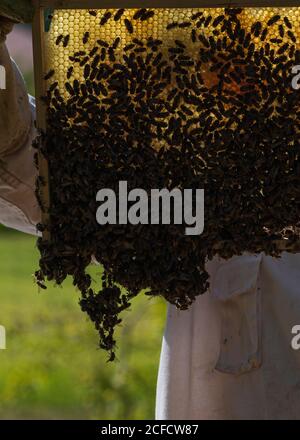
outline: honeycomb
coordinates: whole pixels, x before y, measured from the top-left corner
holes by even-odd
[[[72,96],[72,86],[75,79],[82,85],[89,76],[95,57],[99,56],[96,64],[104,63],[108,66],[124,64],[124,56],[129,56],[131,52],[146,60],[145,47],[149,46],[149,40],[160,40],[161,44],[153,49],[162,56],[159,62],[167,60],[175,49],[185,57],[189,77],[200,73],[204,86],[210,89],[218,83],[220,70],[225,63],[224,59],[210,58],[199,63],[199,52],[227,39],[222,18],[228,11],[223,8],[203,9],[174,9],[162,9],[144,10],[151,14],[146,20],[138,17],[140,9],[126,9],[120,10],[112,9],[90,10],[85,9],[55,10],[51,18],[50,30],[44,33],[43,48],[46,62],[45,69],[46,89],[59,90],[60,99],[69,100]],[[244,8],[239,11],[238,16],[244,39],[248,37],[248,48],[253,43],[257,52],[268,44],[269,53],[286,45],[295,52],[300,42],[300,8]],[[160,93],[159,98],[167,102],[174,87],[178,85],[173,78]],[[230,84],[226,86],[229,93],[241,91],[233,72]],[[198,109],[186,110],[184,118],[188,116],[199,117]],[[153,147],[157,149],[166,145],[162,139],[159,143],[153,141]],[[111,59],[108,47],[112,47],[118,39]],[[194,128],[200,127],[202,123],[194,121]],[[212,114],[212,121],[217,122],[216,116]],[[189,60],[195,60],[189,67]],[[179,71],[177,77],[183,74]],[[71,87],[65,85],[70,82]],[[183,112],[179,110],[179,117]]]
[[[166,53],[169,47],[174,46],[174,40],[180,40],[187,46],[189,53],[192,57],[196,56],[202,44],[199,40],[194,44],[191,39],[191,33],[193,28],[208,38],[215,35],[222,39],[222,23],[214,28],[213,23],[215,19],[224,13],[224,9],[220,8],[206,9],[174,9],[155,9],[155,15],[144,21],[133,19],[138,9],[127,9],[118,21],[113,20],[118,10],[110,9],[104,9],[92,11],[93,15],[86,9],[55,10],[52,17],[50,30],[44,34],[44,49],[46,61],[46,71],[55,70],[55,76],[49,80],[49,86],[53,83],[53,79],[58,82],[61,93],[67,97],[69,93],[65,90],[66,74],[71,66],[74,70],[73,79],[83,80],[83,70],[79,63],[74,63],[69,59],[77,52],[82,51],[88,54],[97,44],[97,40],[102,40],[111,45],[118,36],[121,40],[119,46],[115,52],[116,62],[123,62],[124,47],[132,42],[133,37],[145,42],[150,37],[163,41],[162,51]],[[273,39],[283,39],[283,45],[288,36],[286,32],[283,38],[280,37],[280,25],[285,25],[283,17],[287,17],[292,26],[292,31],[295,37],[297,47],[300,43],[300,8],[284,7],[280,8],[246,8],[238,15],[243,28],[250,33],[253,24],[259,21],[268,28],[268,35],[265,41],[269,42],[271,49],[279,45]],[[189,27],[166,29],[170,23],[192,23]],[[63,46],[63,41],[57,45],[57,39],[61,36],[70,36],[67,47]],[[134,31],[132,35],[126,30],[125,18],[132,22]],[[281,19],[272,26],[267,26],[268,21],[275,15],[280,15]],[[260,38],[253,35],[251,40],[259,47],[264,45]],[[104,25],[100,25],[101,19],[108,13],[112,15]],[[199,19],[192,20],[193,15],[202,13],[201,18],[203,22],[199,27]],[[202,74],[210,76],[209,69],[202,65]],[[83,35],[89,31],[89,38],[87,43],[83,44]],[[211,20],[207,27],[204,20],[211,16]]]

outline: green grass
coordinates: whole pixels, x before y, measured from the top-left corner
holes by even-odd
[[[0,350],[0,419],[67,419],[154,419],[155,390],[162,336],[166,313],[166,305],[161,298],[150,299],[142,294],[132,302],[131,310],[123,313],[124,322],[117,330],[118,349],[117,353],[118,361],[113,364],[106,362],[108,356],[97,348],[98,337],[92,325],[80,310],[78,303],[79,295],[69,280],[63,288],[53,287],[39,293],[32,276],[38,265],[38,255],[34,238],[21,234],[0,229],[0,325],[6,326],[7,350]],[[92,269],[94,279],[99,277],[100,268]]]

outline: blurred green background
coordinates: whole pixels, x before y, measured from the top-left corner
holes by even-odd
[[[81,311],[78,304],[79,294],[74,289],[70,281],[62,288],[54,287],[39,292],[32,275],[38,266],[38,252],[35,244],[36,238],[6,229],[0,226],[0,324],[6,327],[7,350],[0,350],[0,419],[101,419],[105,420],[122,419],[154,419],[155,393],[161,343],[166,314],[166,303],[160,298],[150,299],[143,295],[133,300],[131,310],[123,313],[123,323],[117,330],[118,349],[117,354],[118,360],[114,363],[106,363],[107,355],[97,348],[98,338],[93,326]],[[26,79],[29,91],[33,93],[32,56],[30,28],[23,26],[17,26],[8,41],[10,52],[20,66]],[[100,267],[93,267],[92,274],[94,279],[100,279],[101,271]]]

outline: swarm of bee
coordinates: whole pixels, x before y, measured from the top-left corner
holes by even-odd
[[[38,284],[44,288],[46,279],[61,284],[69,274],[82,294],[80,305],[94,323],[100,337],[100,347],[108,351],[112,361],[115,357],[114,329],[121,322],[120,313],[130,306],[130,300],[143,290],[150,296],[160,295],[180,309],[185,311],[209,286],[205,263],[216,255],[226,259],[247,252],[280,256],[279,241],[285,240],[291,253],[299,251],[300,195],[299,93],[292,86],[292,68],[300,63],[299,37],[295,28],[300,18],[299,9],[218,9],[149,10],[56,11],[52,20],[53,31],[48,40],[48,57],[52,64],[45,76],[48,86],[47,94],[41,98],[47,107],[47,131],[41,133],[37,146],[49,163],[51,199],[48,224],[38,225],[39,230],[49,232],[51,240],[39,239],[38,245],[41,253],[40,269],[36,274]],[[185,225],[113,225],[99,226],[96,221],[96,192],[103,187],[117,191],[120,180],[128,181],[128,189],[142,188],[149,192],[154,188],[203,188],[205,192],[205,230],[201,236],[185,236]],[[93,258],[104,266],[101,288],[97,291],[91,287],[91,279],[86,271]],[[83,16],[92,23],[87,32],[80,23]],[[43,183],[39,178],[37,195]]]

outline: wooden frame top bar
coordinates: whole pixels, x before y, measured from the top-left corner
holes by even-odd
[[[38,7],[52,7],[58,9],[97,9],[132,8],[200,8],[204,7],[208,8],[221,7],[284,7],[300,6],[300,0],[238,0],[234,1],[226,0],[147,0],[33,0],[34,5]]]

